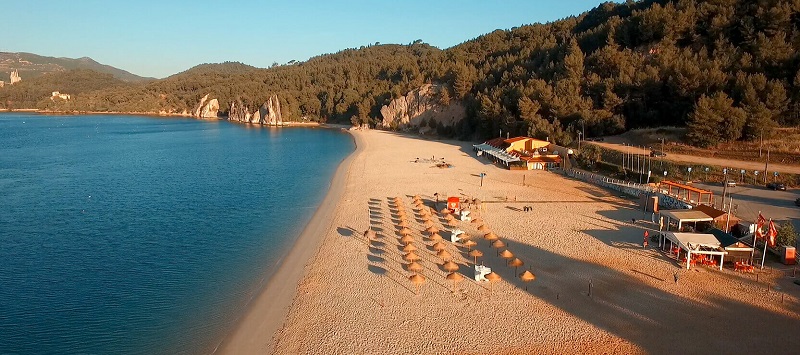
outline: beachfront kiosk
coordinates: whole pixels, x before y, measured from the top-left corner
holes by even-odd
[[[703,231],[710,228],[714,220],[714,219],[702,211],[694,210],[662,210],[658,213],[664,220],[664,227],[663,231],[683,232],[692,231]],[[687,226],[688,222],[692,225]]]
[[[707,265],[716,266],[721,270],[724,262],[724,256],[728,253],[722,247],[720,241],[712,234],[690,233],[681,233],[668,232],[664,233],[660,233],[659,246],[663,249],[669,244],[669,253],[674,255],[678,261],[685,261],[687,270],[699,260]],[[719,255],[719,261],[718,266],[715,257]]]

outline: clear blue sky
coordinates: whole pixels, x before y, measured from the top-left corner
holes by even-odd
[[[584,12],[599,5],[602,0],[514,0],[500,1],[478,0],[438,0],[372,1],[364,0],[318,1],[289,0],[275,1],[238,0],[226,1],[200,0],[195,1],[151,0],[128,1],[110,0],[0,0],[3,33],[0,51],[33,53],[47,56],[77,58],[87,56],[99,62],[127,70],[137,75],[161,78],[180,72],[198,64],[236,61],[259,67],[267,67],[274,62],[285,63],[291,60],[303,61],[314,56],[378,42],[406,44],[418,39],[443,49],[498,29],[507,29],[525,24],[548,22]]]

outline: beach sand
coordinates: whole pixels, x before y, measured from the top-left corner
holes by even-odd
[[[757,275],[697,267],[689,271],[654,247],[642,248],[643,231],[654,226],[648,222],[630,222],[646,218],[633,202],[595,186],[545,171],[507,171],[475,156],[468,142],[434,141],[383,131],[354,131],[358,149],[340,167],[321,208],[241,323],[220,348],[220,353],[255,354],[497,353],[502,354],[559,353],[794,353],[800,346],[800,287],[793,285],[779,264]],[[436,192],[442,201],[448,196],[477,198],[485,202],[473,214],[509,245],[499,250],[490,247],[476,223],[460,222],[458,227],[470,235],[484,255],[477,261],[491,267],[503,279],[493,284],[473,281],[472,260],[461,246],[444,241],[465,278],[454,289],[431,245],[411,196],[420,195],[432,207]],[[393,197],[402,196],[426,281],[417,293],[402,256]],[[495,253],[506,248],[525,263],[517,272]],[[450,236],[441,214],[433,219],[445,240]],[[537,280],[524,284],[515,274],[530,269]],[[371,242],[362,234],[369,226],[379,233]],[[433,163],[443,158],[454,167],[440,168]],[[479,173],[486,173],[482,187]]]

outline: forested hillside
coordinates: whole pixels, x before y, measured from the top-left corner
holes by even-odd
[[[546,24],[537,24],[496,31],[442,51],[418,40],[408,45],[372,45],[262,70],[237,63],[202,65],[165,79],[146,84],[80,93],[73,101],[61,104],[64,109],[166,112],[189,110],[206,94],[218,99],[224,111],[237,100],[253,109],[275,94],[279,95],[285,118],[375,123],[381,106],[426,82],[443,83],[450,89],[441,100],[461,99],[467,108],[467,118],[452,131],[460,138],[489,137],[500,131],[555,140],[566,145],[583,129],[586,137],[619,133],[627,129],[668,125],[688,127],[687,140],[694,145],[711,146],[721,142],[769,137],[774,127],[800,125],[800,74],[798,70],[800,43],[800,0],[653,0],[619,4],[607,2],[582,15]],[[0,104],[7,102],[0,88]]]

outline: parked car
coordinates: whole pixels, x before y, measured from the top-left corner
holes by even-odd
[[[800,198],[799,198],[795,200],[795,205],[800,206]]]
[[[730,187],[736,187],[736,181],[734,180],[728,180],[725,184],[725,186]]]
[[[774,190],[778,190],[785,191],[786,189],[785,185],[783,183],[771,182],[766,185],[767,188]]]
[[[667,155],[667,154],[661,151],[659,151],[653,150],[655,151],[651,151],[650,154],[651,157],[666,157]]]

